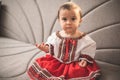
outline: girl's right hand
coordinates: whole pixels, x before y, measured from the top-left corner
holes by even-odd
[[[40,43],[42,44],[36,44],[36,47],[43,51],[47,53],[48,51],[49,53],[49,49],[48,46],[44,43]]]

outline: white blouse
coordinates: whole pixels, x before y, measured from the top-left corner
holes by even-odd
[[[96,49],[96,42],[87,35],[83,36],[79,38],[70,38],[72,40],[76,41],[76,45],[75,46],[70,43],[69,44],[69,50],[68,54],[69,53],[68,59],[69,60],[65,61],[63,59],[65,55],[66,46],[65,42],[67,38],[68,40],[68,38],[60,37],[62,36],[58,33],[60,32],[55,32],[51,34],[48,38],[46,44],[50,45],[49,46],[49,53],[50,53],[57,59],[61,62],[66,63],[70,63],[74,61],[78,61],[82,59],[84,59],[91,63],[93,63],[91,62],[93,61],[88,58],[80,55],[87,55],[91,57],[92,58],[94,58]]]

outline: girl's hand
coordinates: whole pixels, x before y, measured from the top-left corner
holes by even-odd
[[[49,53],[49,49],[48,46],[44,43],[40,43],[42,44],[36,44],[36,47],[43,51],[47,53],[48,51]]]
[[[80,60],[82,61],[78,62],[79,66],[84,67],[88,66],[87,65],[87,61],[85,60]]]

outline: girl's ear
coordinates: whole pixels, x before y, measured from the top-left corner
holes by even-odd
[[[57,19],[60,24],[60,19],[57,18]]]
[[[82,19],[80,19],[80,24],[82,21]]]
[[[57,20],[60,21],[58,17],[57,16]]]

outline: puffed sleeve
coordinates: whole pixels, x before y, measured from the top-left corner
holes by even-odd
[[[80,59],[84,59],[90,63],[93,63],[94,55],[95,57],[96,47],[96,42],[94,41],[90,38],[89,38],[88,42],[85,46],[81,51],[81,55],[79,59],[82,60]]]
[[[48,38],[45,44],[49,46],[49,52],[47,52],[53,55],[54,55],[54,48],[56,35],[55,32],[51,34]]]

